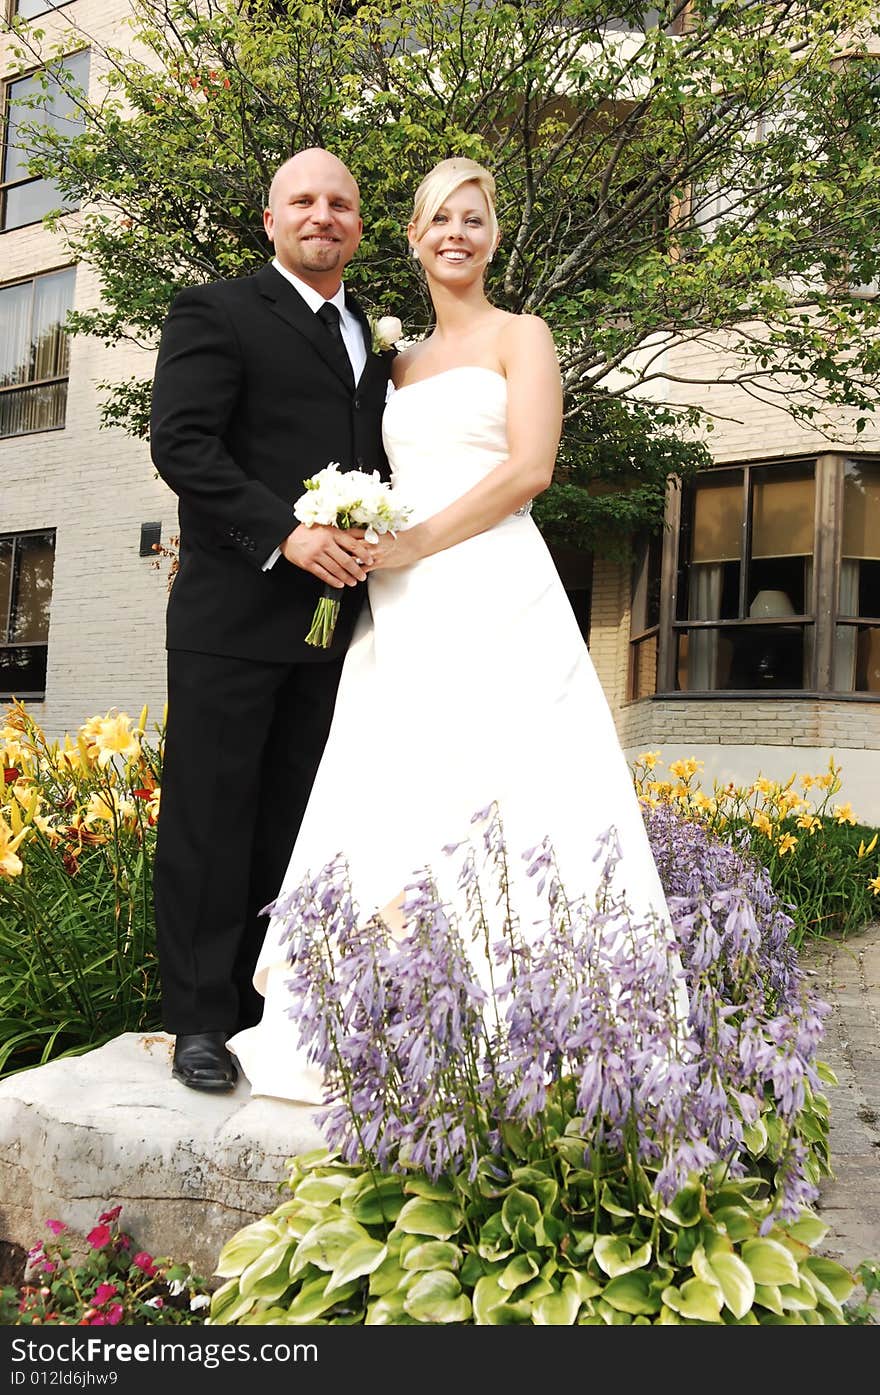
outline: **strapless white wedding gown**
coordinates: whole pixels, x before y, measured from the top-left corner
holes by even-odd
[[[513,898],[524,932],[547,911],[520,855],[549,836],[568,897],[590,896],[596,889],[604,859],[594,860],[598,838],[614,825],[622,852],[614,878],[636,917],[658,916],[668,931],[668,912],[631,778],[606,700],[551,556],[531,516],[514,514],[485,532],[402,570],[379,570],[368,578],[369,597],[345,659],[331,730],[282,889],[287,890],[343,852],[349,864],[353,893],[364,917],[394,901],[413,875],[429,865],[444,899],[456,904],[460,859],[443,855],[443,847],[473,837],[472,814],[498,802],[510,863]],[[396,489],[413,510],[411,523],[429,517],[466,492],[506,457],[506,379],[490,369],[475,366],[452,369],[394,391],[386,408],[382,431]],[[288,1017],[287,966],[276,920],[271,921],[253,979],[266,1000],[262,1021],[229,1041],[254,1093],[321,1103],[321,1077],[297,1045],[297,1025]]]

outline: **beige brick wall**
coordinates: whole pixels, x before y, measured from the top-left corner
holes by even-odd
[[[46,702],[27,704],[53,737],[75,730],[88,716],[115,706],[136,716],[146,701],[153,721],[160,721],[165,698],[164,616],[166,576],[138,555],[141,522],[161,521],[163,541],[176,531],[176,498],[155,475],[147,445],[116,429],[100,430],[101,382],[151,374],[154,354],[128,345],[109,348],[92,338],[72,340],[66,423],[64,429],[0,439],[0,532],[56,528],[56,549],[48,654]],[[119,19],[129,11],[125,0],[76,0],[75,4],[39,19],[46,50],[63,33],[65,48],[81,47],[92,36],[105,41],[126,36]],[[62,235],[34,225],[0,234],[0,284],[72,263]],[[97,279],[88,266],[77,267],[74,301],[76,308],[94,305],[99,299]],[[0,38],[0,73],[10,74],[25,66],[12,54],[9,36]],[[100,85],[100,63],[93,60],[90,66],[90,93],[94,98]]]

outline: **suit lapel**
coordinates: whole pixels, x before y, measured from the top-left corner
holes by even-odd
[[[292,328],[304,336],[326,364],[349,389],[353,391],[351,383],[336,360],[333,347],[326,330],[294,287],[269,264],[256,274],[255,279],[258,290],[273,312]]]
[[[351,293],[346,288],[345,295],[346,309],[352,313],[360,325],[366,351],[366,359],[363,371],[357,385],[359,390],[367,384],[369,378],[381,370],[387,381],[388,373],[383,355],[374,352],[372,346],[372,331],[368,318],[359,303]]]

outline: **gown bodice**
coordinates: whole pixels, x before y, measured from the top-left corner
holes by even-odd
[[[418,522],[443,508],[462,495],[506,458],[508,447],[506,429],[507,401],[507,381],[501,374],[484,367],[473,365],[455,367],[397,389],[391,394],[383,419],[383,440],[391,468],[393,487],[412,509],[410,523]]]

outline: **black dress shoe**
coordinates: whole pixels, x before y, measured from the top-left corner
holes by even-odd
[[[227,1033],[223,1032],[205,1032],[200,1033],[177,1035],[172,1066],[172,1076],[190,1088],[207,1091],[227,1091],[234,1088],[238,1074],[234,1061],[226,1046]]]

